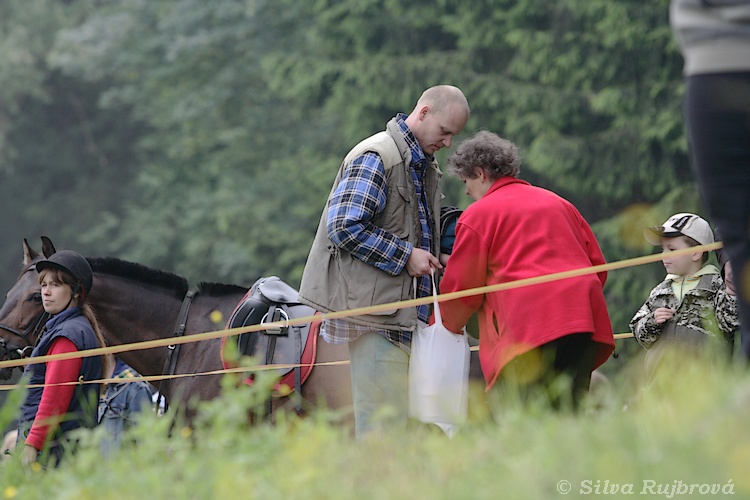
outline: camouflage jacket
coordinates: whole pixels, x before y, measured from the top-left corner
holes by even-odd
[[[696,288],[687,292],[679,304],[672,288],[672,279],[667,279],[655,287],[647,300],[631,320],[629,325],[637,341],[647,349],[651,348],[661,337],[664,330],[669,326],[672,332],[670,341],[693,344],[711,337],[724,342],[730,342],[739,326],[737,297],[728,293],[720,274],[704,274]],[[671,320],[661,324],[656,324],[653,312],[661,307],[675,309],[675,315]]]

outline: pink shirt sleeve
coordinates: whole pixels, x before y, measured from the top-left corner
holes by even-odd
[[[59,385],[57,386],[48,386],[43,389],[41,401],[31,429],[25,443],[41,451],[49,433],[54,431],[60,422],[50,422],[50,417],[56,417],[67,413],[76,385]],[[52,384],[77,381],[82,364],[82,358],[52,361],[48,362],[45,378],[45,384]],[[59,337],[53,341],[48,352],[49,355],[73,352],[78,352],[75,344],[70,340],[64,337]]]

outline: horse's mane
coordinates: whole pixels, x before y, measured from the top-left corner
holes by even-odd
[[[93,271],[121,277],[171,290],[177,298],[183,299],[188,290],[188,282],[184,277],[162,270],[148,267],[144,265],[130,262],[111,257],[87,257]],[[198,293],[207,296],[222,296],[236,294],[244,294],[248,288],[232,284],[202,282],[198,283]]]
[[[200,282],[198,285],[198,290],[200,294],[210,296],[220,296],[238,294],[243,294],[247,292],[248,288],[237,285],[205,282]]]
[[[188,290],[188,282],[184,277],[165,271],[126,261],[110,257],[87,257],[93,271],[116,276],[171,290],[177,298],[182,299],[186,294]]]

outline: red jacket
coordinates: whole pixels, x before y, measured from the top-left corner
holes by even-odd
[[[441,294],[604,264],[605,260],[591,228],[574,206],[551,191],[532,186],[526,181],[504,176],[495,182],[484,196],[466,209],[458,220],[455,243],[440,286]],[[614,349],[613,332],[603,292],[606,272],[588,275],[449,301],[440,303],[444,326],[453,331],[459,331],[474,312],[479,311],[480,349],[479,355],[488,390],[495,383],[502,368],[513,358],[536,347],[572,333],[592,332],[592,339],[599,344],[594,366],[598,366],[606,361]]]

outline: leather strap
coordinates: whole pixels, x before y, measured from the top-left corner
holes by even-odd
[[[193,299],[195,295],[195,291],[188,291],[183,301],[174,329],[173,338],[178,338],[184,335],[190,308]],[[170,376],[175,373],[180,350],[182,344],[173,344],[168,346],[168,350],[162,374]],[[168,411],[168,405],[167,394],[169,387],[170,379],[168,378],[161,381],[159,388],[159,393],[160,403],[163,402],[164,411]],[[155,406],[159,408],[160,404]]]
[[[0,328],[21,338],[26,342],[27,346],[24,348],[18,350],[19,356],[23,358],[30,355],[31,348],[35,345],[39,338],[39,334],[43,329],[51,315],[44,310],[40,315],[35,318],[27,327],[24,331],[21,331],[4,324],[0,324]]]
[[[299,415],[302,409],[301,404],[301,365],[303,349],[301,342],[301,332],[302,328],[299,324],[292,327],[295,333],[296,356],[299,361],[293,369],[294,374],[295,396],[295,409]]]
[[[277,335],[285,333],[285,327],[277,330],[272,330],[270,334],[268,329],[265,334],[268,335],[268,342],[266,354],[266,365],[272,365],[276,347]],[[267,317],[269,322],[276,322],[281,320],[281,310],[279,304],[272,302],[268,312]],[[273,399],[271,396],[266,403],[266,418],[270,418],[273,410]]]

